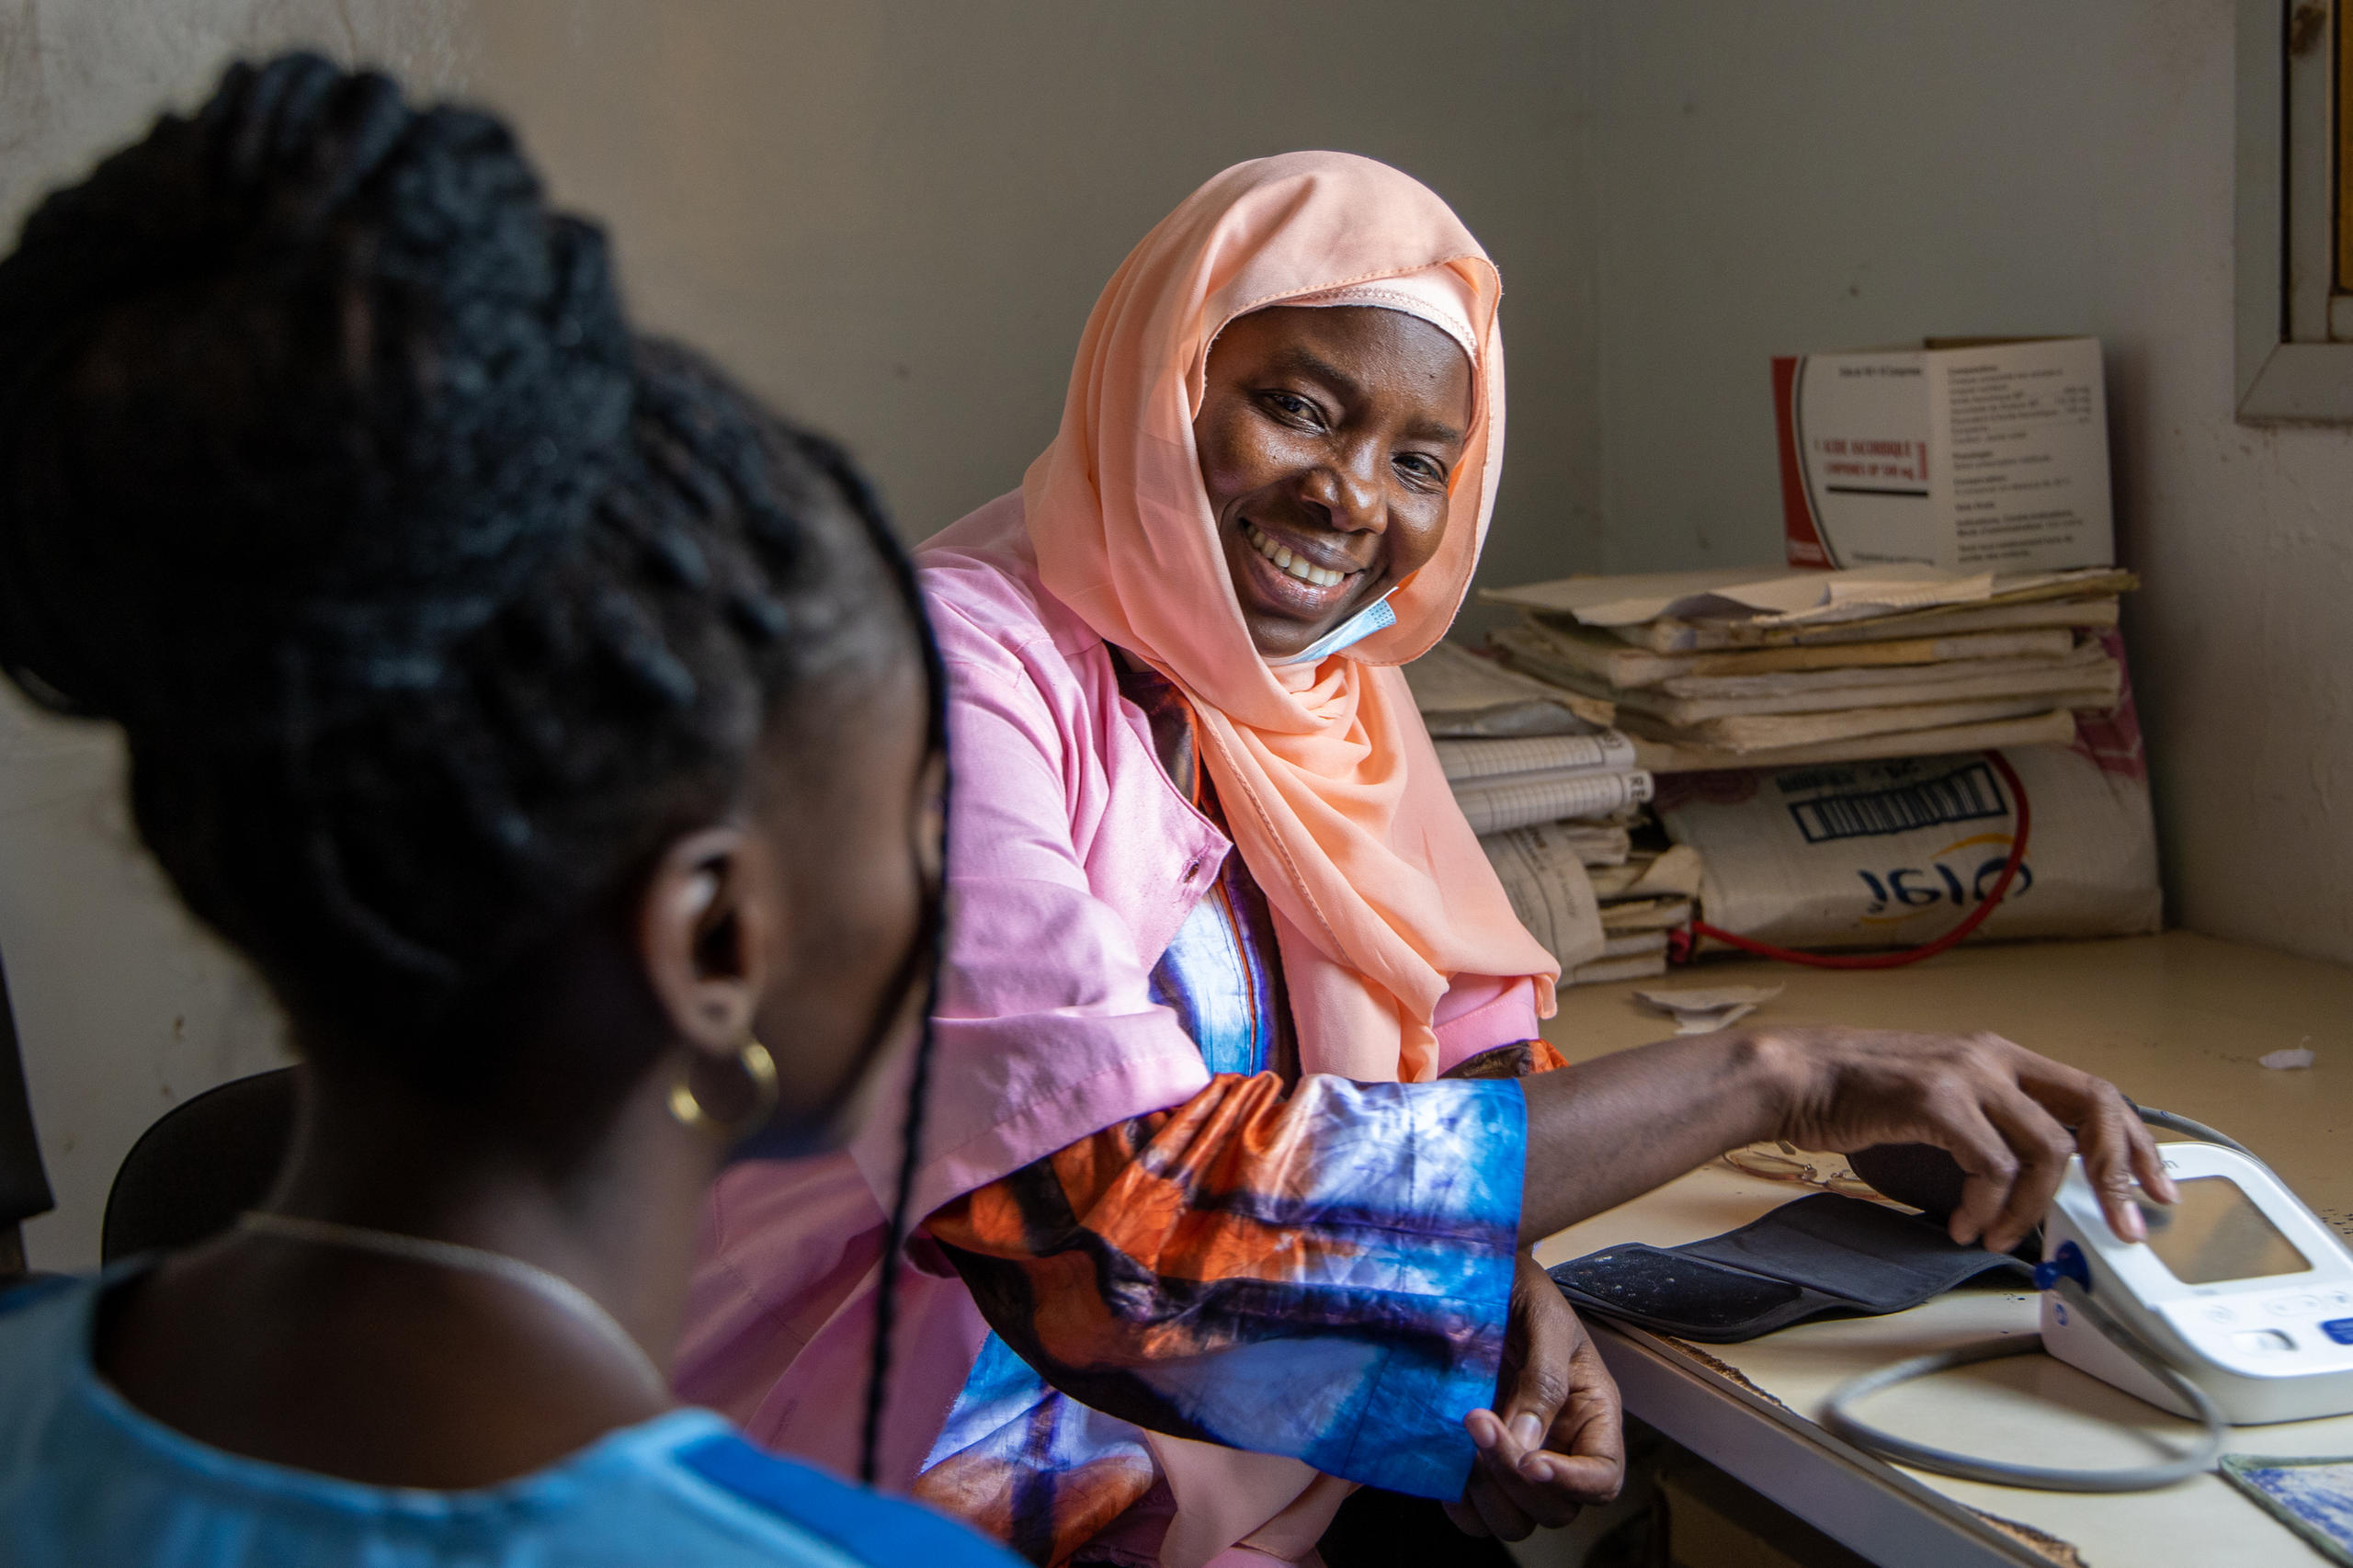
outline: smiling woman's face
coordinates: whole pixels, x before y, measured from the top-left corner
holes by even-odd
[[[1194,427],[1201,472],[1245,624],[1261,655],[1290,658],[1427,562],[1436,553],[1447,526],[1449,481],[1462,454],[1473,408],[1471,363],[1450,335],[1415,316],[1373,307],[1273,307],[1237,318],[1219,335],[1207,364],[1205,394]]]

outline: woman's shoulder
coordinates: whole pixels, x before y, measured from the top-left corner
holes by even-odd
[[[1101,637],[1043,587],[1025,523],[1021,493],[1016,491],[996,498],[921,543],[914,553],[919,581],[933,613],[934,629],[946,658],[992,664],[1026,663],[1049,646],[1066,663],[1101,647]]]
[[[18,1450],[30,1429],[45,1419],[87,1367],[87,1349],[96,1301],[102,1284],[100,1276],[40,1276],[0,1290],[0,1457]]]
[[[913,1502],[883,1496],[804,1464],[766,1453],[730,1428],[680,1449],[676,1463],[724,1497],[818,1539],[850,1562],[881,1564],[921,1563],[929,1568],[1019,1568],[1020,1559],[966,1526]]]
[[[1012,1568],[1016,1562],[988,1540],[915,1505],[883,1498],[754,1449],[710,1411],[681,1410],[611,1433],[566,1460],[500,1485],[456,1494],[371,1486],[240,1457],[189,1439],[132,1408],[97,1377],[90,1362],[90,1329],[108,1277],[51,1278],[0,1293],[0,1539],[10,1542],[8,1562],[28,1568],[159,1560],[169,1541],[243,1542],[232,1555],[174,1557],[194,1568],[236,1561],[367,1561],[395,1568],[429,1568],[460,1559],[490,1566],[551,1561],[589,1564],[686,1561],[725,1568],[840,1568],[921,1561],[934,1568]]]

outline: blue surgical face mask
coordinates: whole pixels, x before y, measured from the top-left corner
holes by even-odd
[[[1387,600],[1397,590],[1392,587],[1299,653],[1269,663],[1277,667],[1319,663],[1330,654],[1395,624],[1396,618]]]

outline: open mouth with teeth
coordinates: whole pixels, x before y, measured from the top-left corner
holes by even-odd
[[[1251,548],[1285,574],[1302,582],[1323,587],[1336,586],[1355,574],[1317,566],[1272,540],[1245,518],[1240,524],[1241,532]]]

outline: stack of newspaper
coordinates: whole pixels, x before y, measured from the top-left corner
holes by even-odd
[[[1703,869],[1699,851],[1686,846],[1673,846],[1661,850],[1634,852],[1618,866],[1589,869],[1605,940],[1598,957],[1564,974],[1563,983],[1597,983],[1656,975],[1665,972],[1670,931],[1691,922]]]
[[[1661,972],[1675,898],[1688,921],[1698,858],[1688,877],[1644,878],[1651,858],[1633,856],[1629,835],[1654,787],[1650,773],[1636,765],[1634,744],[1624,733],[1593,722],[1595,704],[1443,642],[1405,671],[1449,784],[1501,879],[1520,920],[1563,964],[1564,984]],[[1606,903],[1597,892],[1595,875],[1609,877],[1612,892]]]
[[[1518,607],[1524,619],[1492,634],[1503,659],[1632,737],[1638,764],[1654,773],[1908,756],[2072,740],[2075,713],[2115,708],[2123,680],[2114,640],[2120,595],[2137,585],[2131,574],[2108,568],[2009,575],[1946,574],[1927,568],[1877,567],[1844,572],[1714,571],[1636,577],[1575,578],[1485,593],[1487,600]]]
[[[1636,767],[1633,742],[1617,730],[1600,730],[1592,733],[1472,738],[1434,736],[1434,744],[1450,790],[1474,831],[1483,835],[1537,824],[1565,821],[1607,822],[1651,798],[1652,777]]]

